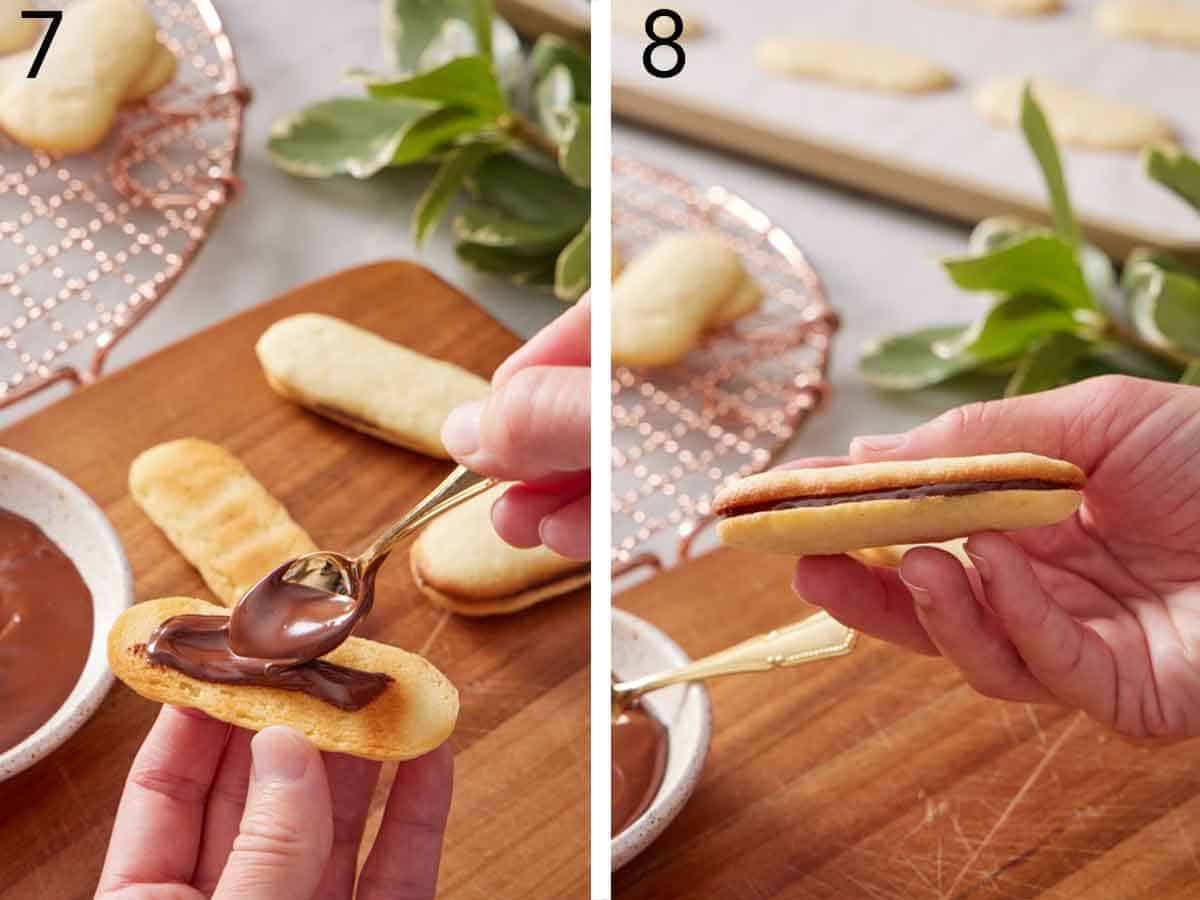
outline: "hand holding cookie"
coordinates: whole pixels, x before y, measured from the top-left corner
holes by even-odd
[[[1071,461],[1088,475],[1079,511],[1056,524],[1006,533],[991,531],[972,535],[964,548],[975,566],[966,569],[951,553],[927,546],[907,551],[898,569],[868,566],[846,556],[809,556],[798,561],[795,590],[851,627],[923,653],[942,654],[958,666],[972,687],[989,696],[1021,702],[1055,702],[1078,708],[1129,736],[1180,737],[1200,735],[1200,479],[1195,457],[1200,443],[1200,390],[1114,375],[1048,392],[958,408],[906,434],[858,438],[852,443],[848,462],[863,464],[1026,450]]]
[[[164,706],[136,758],[125,787],[96,896],[100,900],[137,896],[210,896],[216,900],[355,896],[356,857],[380,763],[334,753],[320,753],[293,730],[277,725],[255,735],[195,712]],[[357,880],[357,897],[366,900],[394,897],[395,884],[405,884],[413,897],[433,897],[451,792],[452,756],[444,746],[420,758],[399,765],[373,848]]]
[[[493,507],[492,518],[496,531],[504,540],[520,549],[544,545],[567,559],[588,559],[590,527],[590,304],[586,297],[527,342],[498,368],[492,380],[493,392],[487,400],[465,404],[452,412],[442,428],[442,441],[448,452],[460,463],[480,473],[505,480],[522,482],[509,488]]]

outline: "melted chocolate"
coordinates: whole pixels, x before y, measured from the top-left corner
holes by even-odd
[[[1020,490],[1063,490],[1076,489],[1072,484],[1035,479],[1012,479],[992,481],[946,482],[905,487],[836,494],[803,496],[780,501],[771,501],[732,507],[719,513],[720,517],[725,518],[738,515],[802,508],[821,507],[857,502],[876,500],[901,500],[928,497],[950,497],[997,491]]]
[[[643,814],[653,801],[661,786],[667,764],[668,740],[666,728],[638,703],[634,703],[620,714],[612,724],[612,836],[618,835]]]
[[[213,682],[262,686],[302,692],[344,710],[355,711],[363,708],[382,693],[392,679],[386,674],[365,672],[316,659],[296,665],[281,664],[279,660],[238,656],[229,646],[229,616],[182,615],[170,618],[155,630],[145,648],[148,657],[152,662],[175,669],[195,678]]]
[[[33,733],[61,707],[73,689],[87,661],[93,634],[93,608],[90,592],[72,561],[32,521],[0,508],[0,752],[8,750]]]

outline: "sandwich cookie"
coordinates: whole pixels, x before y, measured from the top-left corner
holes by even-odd
[[[716,531],[723,545],[756,551],[794,555],[835,554],[890,545],[939,542],[983,531],[1039,527],[1056,523],[1072,515],[1081,504],[1085,475],[1071,463],[1026,453],[890,462],[763,472],[738,481],[716,494],[712,509],[720,518]]]

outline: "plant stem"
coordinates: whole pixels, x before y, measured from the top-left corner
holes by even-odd
[[[1187,367],[1198,361],[1187,354],[1169,347],[1162,347],[1148,342],[1133,330],[1123,323],[1114,319],[1109,319],[1104,330],[1107,335],[1140,351],[1176,365]]]
[[[538,151],[551,159],[556,161],[558,157],[558,147],[555,142],[531,121],[520,113],[514,112],[509,112],[500,117],[498,124],[501,130],[522,143]]]

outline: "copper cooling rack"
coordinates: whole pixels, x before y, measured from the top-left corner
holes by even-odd
[[[57,159],[43,152],[26,150],[0,134],[0,409],[56,382],[88,383],[98,377],[110,349],[168,292],[208,237],[218,212],[232,198],[247,92],[241,84],[233,47],[210,0],[147,0],[159,26],[159,38],[175,55],[179,65],[174,81],[146,102],[123,110],[105,142],[89,154]]]
[[[838,324],[818,277],[795,242],[758,209],[722,186],[701,188],[661,170],[626,159],[616,159],[613,176],[613,234],[621,258],[629,260],[661,234],[679,230],[709,230],[720,234],[742,257],[750,273],[763,288],[766,300],[755,313],[710,336],[677,366],[655,369],[613,369],[613,565],[618,573],[646,565],[673,564],[644,550],[653,537],[669,529],[685,541],[709,514],[712,495],[722,484],[768,467],[775,454],[827,397],[830,345]]]

